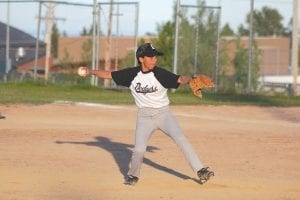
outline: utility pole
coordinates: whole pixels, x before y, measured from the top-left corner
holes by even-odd
[[[53,3],[49,3],[48,6],[46,21],[46,34],[45,38],[46,48],[46,52],[45,69],[45,81],[48,81],[49,75],[49,69],[51,54],[51,47],[52,45],[51,40],[53,24],[54,14],[54,5]]]
[[[106,44],[105,49],[105,71],[110,71],[111,63],[111,50],[112,32],[112,24],[113,6],[113,0],[110,0],[109,15],[108,24],[108,28]],[[110,80],[108,79],[104,79],[104,87],[108,87],[110,84]]]
[[[38,80],[37,79],[37,67],[38,63],[39,47],[39,42],[40,32],[40,28],[41,14],[42,4],[43,3],[39,2],[38,20],[37,21],[37,32],[36,43],[35,54],[34,69],[34,81]]]
[[[43,19],[46,19],[46,33],[45,38],[46,48],[45,73],[45,81],[48,81],[49,75],[50,62],[51,54],[51,49],[52,43],[51,39],[54,20],[66,20],[62,18],[55,18],[54,15],[54,10],[55,4],[51,2],[46,6],[48,7],[47,12],[46,18]]]
[[[298,0],[293,0],[293,25],[292,44],[292,55],[293,77],[293,90],[294,96],[298,96],[298,66],[298,51],[299,53],[298,42]]]
[[[112,6],[113,4],[120,5],[135,5],[135,21],[134,19],[135,26],[134,31],[135,35],[134,48],[135,52],[137,50],[138,40],[138,30],[139,12],[139,3],[137,2],[118,2],[120,1],[115,2],[111,0],[110,2],[106,2],[98,3],[100,5],[108,5]],[[112,23],[112,19],[110,20],[109,18],[108,22],[108,26],[110,27],[111,30]],[[111,35],[111,31],[109,35],[109,33],[108,34],[106,42],[107,44],[110,41],[108,36]],[[134,66],[136,66],[137,62],[137,61],[134,55],[133,57],[134,59]],[[105,61],[108,57],[107,54],[106,56],[105,54]],[[109,45],[106,44],[107,48],[109,48]],[[112,14],[112,7],[111,9],[111,16]],[[108,52],[106,48],[105,51],[106,52]],[[109,58],[111,59],[111,55]],[[107,62],[106,62],[106,63],[110,64]],[[120,16],[122,15],[117,15]],[[118,20],[117,23],[118,25]],[[119,13],[118,11],[117,13]]]

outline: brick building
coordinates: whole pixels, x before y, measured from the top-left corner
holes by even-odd
[[[255,41],[261,53],[259,58],[260,60],[260,69],[259,73],[261,76],[268,75],[286,75],[290,74],[290,53],[291,45],[290,38],[286,37],[255,37]],[[223,40],[227,41],[228,52],[230,59],[233,59],[235,54],[237,50],[236,41],[236,37],[224,37]],[[249,48],[249,37],[242,37],[240,41],[245,48]]]

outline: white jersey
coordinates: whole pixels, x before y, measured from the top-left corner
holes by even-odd
[[[169,105],[169,100],[167,94],[168,88],[177,88],[179,85],[178,81],[179,75],[174,74],[168,71],[158,67],[156,67],[152,70],[147,72],[142,72],[141,67],[139,66],[137,67],[129,68],[117,71],[112,72],[112,77],[116,84],[124,86],[129,87],[136,103],[137,107],[142,108],[148,107],[153,108],[158,108]]]

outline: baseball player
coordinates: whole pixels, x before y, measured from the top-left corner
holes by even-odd
[[[129,170],[125,179],[125,184],[134,185],[138,182],[140,175],[140,171],[148,141],[155,130],[160,130],[172,138],[177,145],[181,150],[192,169],[198,175],[200,184],[204,183],[212,176],[214,176],[214,172],[208,170],[208,167],[204,167],[187,139],[170,109],[169,104],[169,100],[167,94],[168,89],[173,88],[178,88],[180,84],[188,84],[191,79],[191,77],[174,74],[166,70],[156,66],[158,56],[164,55],[155,49],[151,43],[145,43],[138,48],[136,52],[136,57],[139,64],[138,66],[110,72],[109,71],[91,70],[85,67],[81,67],[82,76],[94,75],[100,78],[107,79],[113,79],[117,85],[125,86],[130,89],[138,109],[137,114],[135,137],[135,146],[131,158]]]

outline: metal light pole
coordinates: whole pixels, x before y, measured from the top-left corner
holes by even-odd
[[[4,77],[4,81],[7,82],[7,79],[8,73],[11,67],[10,52],[9,54],[10,48],[10,24],[9,26],[10,22],[10,3],[8,0],[7,5],[7,18],[6,35],[6,64]]]
[[[139,3],[134,4],[136,5],[135,21],[135,47],[134,52],[136,52],[138,44],[138,35],[139,19]],[[137,66],[137,60],[134,55],[134,66]]]
[[[198,50],[199,42],[198,44],[199,36],[199,18],[197,15],[196,22],[196,35],[195,39],[196,37],[195,41],[196,39],[195,46],[194,59],[194,63],[193,76],[196,75],[197,71],[198,57]]]
[[[112,38],[112,23],[113,17],[112,19],[113,5],[114,4],[113,0],[110,0],[109,9],[108,19],[108,23],[107,36],[105,42],[106,42],[104,54],[105,56],[104,70],[106,71],[110,71],[111,69],[111,60]],[[110,86],[111,80],[107,79],[104,79],[104,87],[106,87],[106,88]]]
[[[119,69],[118,68],[119,61],[118,63],[119,57],[119,15],[120,17],[119,9],[119,5],[117,5],[117,10],[115,15],[116,17],[116,37],[115,41],[116,39],[115,44],[115,70]]]
[[[293,92],[294,96],[298,96],[298,57],[298,50],[299,52],[298,45],[299,45],[298,40],[298,0],[294,0],[293,3],[293,25],[292,44],[292,57],[293,75]]]
[[[249,42],[248,59],[248,77],[247,92],[249,95],[252,91],[252,75],[251,77],[252,72],[252,68],[253,52],[253,16],[254,0],[251,0],[250,20],[250,26],[249,31],[250,29]]]
[[[216,86],[218,86],[219,78],[219,66],[220,50],[220,33],[221,17],[221,12],[222,10],[220,6],[219,7],[218,17],[217,26],[217,36],[216,49],[217,47],[216,51],[216,55],[215,70],[215,82]],[[219,90],[218,89],[218,87],[215,87],[215,91]]]
[[[96,68],[96,39],[97,39],[96,36],[96,29],[97,13],[97,0],[94,0],[93,7],[93,32],[92,39],[93,37],[92,53],[92,70],[95,70]],[[91,78],[91,85],[94,86],[95,84],[95,78],[93,75]]]
[[[96,11],[97,9],[96,27],[96,53],[95,57],[96,55],[95,62],[95,69],[98,70],[99,70],[100,63],[99,62],[100,58],[99,54],[100,50],[100,12],[101,8],[97,3]],[[99,79],[96,75],[94,78],[95,85],[98,86],[98,81]]]
[[[178,44],[179,28],[180,11],[180,0],[177,0],[176,8],[176,12],[175,27],[175,35],[174,48],[173,65],[173,73],[177,74],[177,65],[178,49]]]

